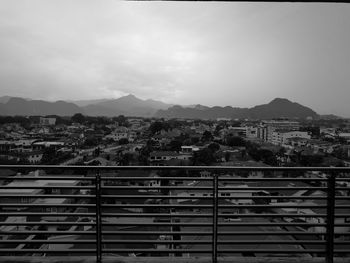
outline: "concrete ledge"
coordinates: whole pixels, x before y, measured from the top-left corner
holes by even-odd
[[[188,258],[176,257],[113,257],[107,256],[103,258],[102,263],[165,263],[163,262],[172,263],[211,263],[211,258],[205,257],[192,257]],[[285,263],[325,263],[324,258],[307,258],[285,257],[219,257],[218,260],[219,263]],[[96,263],[96,257],[61,256],[63,257],[39,257],[17,256],[11,257],[8,256],[4,257],[0,257],[0,262],[13,263]],[[350,263],[350,258],[334,258],[334,262],[339,263]]]

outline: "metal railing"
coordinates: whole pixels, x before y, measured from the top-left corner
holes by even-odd
[[[14,170],[18,175],[0,176],[0,256],[31,255],[41,256],[60,255],[94,255],[97,262],[102,262],[104,256],[155,256],[176,257],[211,256],[214,263],[219,257],[234,256],[263,256],[267,257],[278,256],[324,257],[328,263],[332,263],[334,257],[350,257],[350,168],[300,167],[217,167],[197,166],[193,167],[151,166],[114,167],[92,166],[22,166],[1,165],[0,171]],[[35,170],[45,170],[46,174],[30,173]]]

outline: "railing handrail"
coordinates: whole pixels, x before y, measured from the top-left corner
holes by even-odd
[[[198,235],[207,235],[212,237],[212,241],[205,240],[197,243],[212,243],[212,262],[216,263],[218,259],[218,253],[229,252],[227,249],[219,248],[218,244],[240,243],[237,241],[218,241],[218,235],[228,235],[217,228],[225,226],[273,226],[277,227],[300,226],[315,226],[326,227],[324,231],[317,233],[326,236],[326,240],[316,241],[297,240],[293,241],[280,241],[281,244],[326,244],[326,250],[318,249],[305,249],[305,253],[320,253],[325,252],[326,263],[332,263],[335,252],[343,250],[334,249],[334,245],[340,242],[334,242],[334,226],[346,226],[350,224],[334,223],[335,209],[349,206],[336,205],[336,185],[337,173],[350,173],[350,167],[253,167],[231,166],[84,166],[40,165],[0,165],[0,169],[26,169],[30,170],[47,169],[55,169],[85,171],[95,171],[87,177],[72,175],[75,180],[90,181],[92,185],[86,186],[17,186],[1,187],[5,189],[48,189],[52,188],[71,189],[91,189],[96,191],[83,198],[90,198],[95,200],[95,204],[44,204],[38,203],[24,204],[20,203],[12,204],[3,204],[3,208],[14,207],[96,207],[94,214],[95,222],[65,222],[61,225],[89,225],[97,227],[92,231],[84,231],[88,234],[96,233],[96,248],[94,252],[98,263],[102,262],[102,253],[122,252],[124,249],[102,249],[102,235],[111,235],[113,231],[102,230],[102,225],[107,227],[116,223],[103,223],[101,217],[109,214],[102,211],[104,208],[121,208],[126,205],[114,204],[102,204],[103,198],[123,198],[138,199],[147,198],[154,199],[155,197],[166,200],[179,199],[187,199],[183,197],[167,196],[163,193],[159,195],[140,195],[142,196],[104,194],[102,189],[126,189],[131,188],[140,190],[145,189],[170,190],[196,189],[212,191],[212,195],[205,198],[194,196],[193,199],[212,200],[212,204],[176,204],[172,203],[158,204],[133,204],[128,206],[132,208],[155,208],[159,207],[168,209],[175,208],[203,208],[212,209],[212,223],[181,223],[173,221],[167,222],[139,223],[118,223],[119,227],[132,225],[139,226],[170,226],[174,236],[173,227],[186,226],[212,226],[211,233],[199,232]],[[316,208],[327,209],[320,214],[328,219],[323,223],[312,223],[277,221],[272,221],[268,223],[246,223],[242,224],[233,222],[219,223],[218,219],[226,216],[219,212],[219,208],[240,208],[242,204],[218,204],[221,199],[247,199],[258,198],[265,199],[274,198],[274,196],[258,196],[248,197],[241,195],[230,197],[219,196],[219,190],[258,190],[262,189],[281,190],[287,190],[291,187],[260,186],[251,186],[247,188],[218,186],[220,181],[236,181],[231,178],[222,177],[217,171],[227,171],[231,172],[242,171],[322,171],[328,175],[324,178],[288,178],[292,181],[312,181],[327,182],[326,186],[319,187],[297,186],[291,188],[297,189],[304,189],[327,190],[327,196],[317,196],[313,199],[326,200],[325,204],[314,205],[310,204],[274,205],[268,206],[275,208]],[[211,186],[157,186],[153,187],[139,186],[105,186],[101,181],[114,179],[118,180],[118,176],[110,178],[101,175],[101,171],[109,171],[124,170],[174,170],[213,171],[211,177],[201,180],[211,182]],[[37,225],[57,225],[61,223],[49,222],[3,222],[2,226]],[[174,176],[164,177],[136,177],[136,180],[184,180],[188,177],[180,177]],[[157,242],[144,240],[144,243],[177,244],[184,243],[195,244],[195,241],[166,240]],[[165,253],[185,253],[185,249],[174,248],[161,250]],[[312,199],[308,197],[288,196],[277,196],[276,199]],[[267,208],[266,204],[247,204],[244,208]],[[72,180],[69,176],[48,176],[53,180]],[[253,181],[268,181],[269,179],[282,180],[286,178],[248,178]],[[0,177],[2,179],[25,180],[26,176],[21,177],[11,176]],[[19,195],[3,194],[1,198],[12,197],[26,197],[30,195]],[[296,249],[286,249],[285,253],[304,253]],[[171,212],[167,215],[163,214],[162,217],[181,217],[181,214],[173,214]],[[54,197],[59,198],[64,196],[77,198],[81,195],[72,195],[62,194]],[[31,176],[32,180],[45,180],[45,176]],[[193,253],[205,253],[206,249],[191,249]],[[35,251],[35,249],[12,250],[21,253]],[[78,249],[72,249],[72,253],[82,251],[91,252],[90,250]],[[184,235],[189,235],[196,232],[192,231],[178,232]],[[264,243],[277,244],[278,240],[273,240],[261,242]],[[288,216],[288,214],[277,213],[275,217]],[[296,233],[296,235],[312,235],[312,233]],[[247,241],[241,243],[252,244],[259,241]],[[122,180],[133,180],[134,178],[121,177]],[[125,249],[124,251],[137,251],[137,249]],[[112,243],[117,240],[109,240],[104,243]],[[42,240],[27,242],[30,243],[38,243]],[[312,217],[309,215],[300,215],[299,217]],[[39,197],[50,198],[47,194]],[[138,243],[135,241],[129,241],[125,243]],[[243,181],[247,178],[242,177],[238,179]],[[296,216],[295,211],[289,217]],[[15,240],[3,243],[15,243]],[[263,252],[263,248],[254,250]],[[63,241],[54,241],[51,243],[59,243]],[[243,249],[244,252],[249,252],[249,249]],[[348,189],[340,186],[338,189]],[[69,250],[64,250],[59,250],[64,253]],[[7,251],[0,248],[0,252]],[[240,250],[234,249],[232,251],[238,252]],[[50,234],[55,231],[46,231]],[[265,251],[278,251],[273,249]],[[235,234],[240,232],[230,231]],[[254,217],[252,215],[242,217]],[[128,232],[132,235],[137,234]],[[196,177],[190,176],[191,179]]]
[[[27,169],[63,169],[86,170],[220,170],[231,171],[238,170],[245,171],[243,170],[252,171],[306,171],[345,172],[350,172],[350,167],[300,167],[302,166],[296,167],[264,166],[259,167],[237,166],[94,166],[60,165],[0,165],[0,169],[18,169],[22,168]]]

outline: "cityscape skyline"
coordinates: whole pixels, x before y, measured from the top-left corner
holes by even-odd
[[[153,99],[180,105],[193,105],[250,107],[268,102],[277,97],[289,99],[310,107],[321,114],[333,114],[350,117],[350,108],[348,104],[350,77],[350,53],[347,48],[350,44],[350,5],[338,3],[255,3],[125,2],[105,1],[103,5],[90,1],[78,1],[73,3],[53,1],[24,1],[20,6],[10,1],[3,1],[0,7],[0,58],[3,62],[0,71],[1,95],[5,95],[53,101],[116,98],[129,94],[145,99]]]

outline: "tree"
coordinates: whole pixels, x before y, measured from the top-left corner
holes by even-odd
[[[210,149],[206,148],[204,149],[203,149],[194,153],[193,160],[193,164],[196,165],[202,165],[202,164],[206,165],[210,165],[216,161],[215,157],[214,157],[213,153]]]
[[[152,152],[154,150],[152,145],[152,141],[150,140],[148,140],[145,146],[142,147],[139,152],[139,160],[140,164],[148,165],[148,159],[150,152]]]
[[[129,124],[126,117],[124,115],[120,115],[117,117],[113,117],[113,121],[117,122],[119,126],[121,126],[128,127],[129,125]]]
[[[123,154],[120,160],[120,164],[123,166],[127,166],[129,165],[131,160],[133,159],[133,155],[130,153],[126,153],[124,154]]]
[[[278,164],[277,159],[273,152],[267,149],[258,149],[254,151],[250,151],[249,153],[254,160],[257,161],[261,161],[269,165],[275,166]]]
[[[191,139],[189,137],[187,140],[186,138],[183,142],[183,145],[189,146],[193,144]]]
[[[228,162],[230,161],[231,156],[230,152],[226,152],[225,155],[225,161]]]
[[[153,135],[159,132],[163,129],[163,123],[158,121],[155,122],[154,122],[150,125],[149,129],[152,135]]]
[[[42,164],[53,164],[52,162],[56,157],[56,152],[54,148],[50,147],[48,149],[47,147],[43,153],[43,156],[41,160]]]
[[[303,166],[320,166],[322,164],[323,160],[323,156],[321,155],[302,155],[301,153],[300,158],[300,164]]]
[[[86,118],[85,117],[84,115],[80,113],[75,113],[77,114],[74,114],[71,118],[72,121],[78,123],[82,124],[84,123]]]
[[[201,139],[203,142],[210,141],[214,140],[213,139],[213,136],[210,131],[204,131],[204,132]]]
[[[94,137],[90,137],[86,139],[84,143],[85,146],[90,146],[88,147],[93,146],[97,146],[100,142],[100,140],[98,138]]]
[[[216,136],[218,136],[220,131],[221,130],[225,128],[225,124],[221,123],[217,125],[215,129],[214,134]]]
[[[211,143],[208,147],[213,153],[219,150],[220,149],[220,145],[216,143]]]
[[[122,138],[117,142],[121,145],[124,145],[129,143],[129,140],[126,138]]]
[[[198,137],[191,137],[191,144],[196,144],[200,141]]]
[[[93,154],[96,158],[97,157],[100,155],[101,151],[100,147],[98,147],[94,150]]]
[[[170,150],[173,151],[179,151],[181,150],[182,142],[179,140],[172,140],[169,145]]]
[[[246,144],[244,139],[238,136],[230,136],[228,137],[227,137],[226,141],[227,145],[232,147],[235,146],[245,146],[245,144]]]

